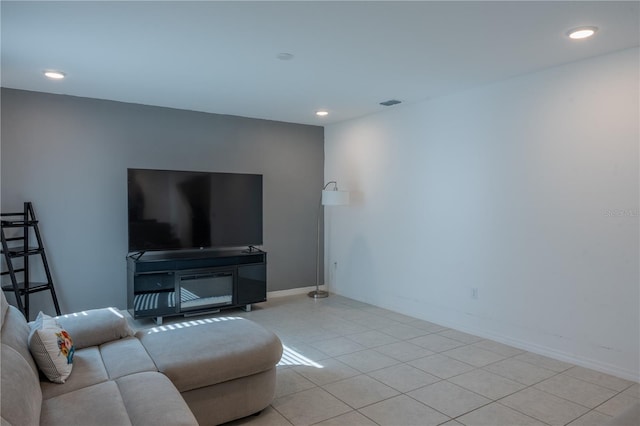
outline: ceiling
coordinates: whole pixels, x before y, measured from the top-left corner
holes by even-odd
[[[379,103],[391,99],[411,103],[559,65],[640,45],[639,2],[586,1],[410,2],[357,1],[353,2],[310,1],[286,2],[142,1],[138,2],[50,1],[1,1],[1,85],[5,87],[316,125],[325,125],[385,110]],[[594,38],[574,42],[565,36],[568,29],[585,25],[600,27]],[[61,70],[68,76],[62,81],[47,80],[42,74],[45,69]],[[314,112],[325,108],[330,114],[320,119]],[[277,59],[280,52],[295,55],[289,60]]]

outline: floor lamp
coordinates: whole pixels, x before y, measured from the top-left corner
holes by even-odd
[[[317,223],[317,245],[316,268],[316,289],[308,293],[308,296],[316,299],[321,298],[325,298],[329,295],[327,291],[319,290],[320,272],[320,260],[321,214],[323,211],[323,206],[330,206],[347,205],[349,202],[349,191],[339,191],[335,181],[330,181],[323,187],[321,199],[318,206]],[[333,190],[327,190],[328,186],[333,184]]]

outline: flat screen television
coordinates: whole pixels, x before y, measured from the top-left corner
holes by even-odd
[[[128,246],[129,252],[160,250],[227,248],[263,245],[263,196],[262,175],[249,174],[139,169],[128,169]]]

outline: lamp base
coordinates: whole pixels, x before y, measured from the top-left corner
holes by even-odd
[[[324,298],[328,297],[329,293],[326,291],[319,290],[315,290],[308,293],[308,296],[313,298],[316,299],[320,298]]]

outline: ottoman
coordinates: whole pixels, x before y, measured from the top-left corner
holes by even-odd
[[[214,425],[260,412],[270,404],[275,394],[276,365],[282,356],[282,344],[274,333],[247,319],[236,317],[220,317],[157,327],[135,333],[160,372],[166,375],[176,387],[201,425]]]

